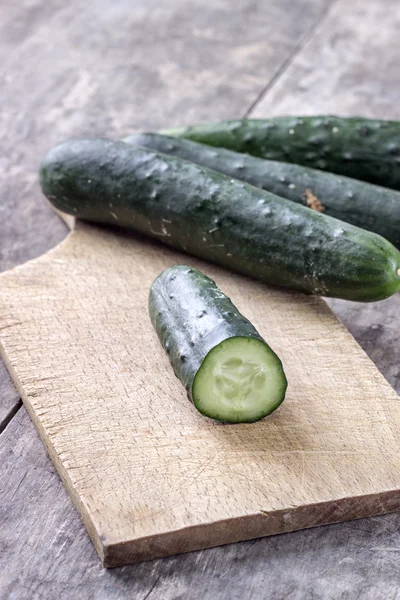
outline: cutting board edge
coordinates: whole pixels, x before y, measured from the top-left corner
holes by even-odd
[[[97,530],[96,525],[91,517],[90,512],[76,490],[60,457],[51,443],[45,429],[37,416],[28,396],[22,386],[8,357],[0,336],[0,356],[4,362],[7,369],[27,411],[45,447],[46,451],[52,462],[72,502],[80,516],[94,546],[103,564],[104,564],[104,547],[102,541],[104,537],[102,533]],[[68,234],[68,237],[72,234]]]
[[[77,221],[75,217],[69,214],[63,212],[58,209],[56,209],[49,201],[48,203],[49,205],[52,209],[64,222],[71,231],[75,228],[76,224]]]
[[[74,218],[59,212],[60,211],[55,211],[66,224],[68,226],[69,230],[64,238],[58,243],[41,255],[34,257],[22,263],[16,265],[4,271],[0,272],[0,280],[7,278],[30,267],[33,263],[38,263],[51,258],[54,253],[57,253],[70,243],[79,228]],[[1,332],[4,327],[0,327],[0,345],[1,343]]]
[[[105,537],[101,537],[102,551],[99,555],[105,568],[114,568],[200,550],[281,534],[375,516],[380,516],[400,510],[400,489],[349,497],[269,512],[262,511],[249,515],[211,522],[127,541],[108,544]],[[192,541],[187,543],[188,532]]]

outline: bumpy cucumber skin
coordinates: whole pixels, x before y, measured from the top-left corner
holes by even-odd
[[[256,338],[266,345],[270,354],[274,356],[282,381],[282,396],[275,405],[259,415],[258,420],[273,412],[283,401],[287,385],[281,361],[259,334],[252,324],[240,313],[230,300],[216,285],[214,281],[196,269],[183,265],[176,265],[163,271],[152,284],[149,296],[149,314],[162,346],[168,355],[175,374],[181,381],[185,387],[190,400],[203,415],[220,420],[214,413],[205,413],[196,403],[192,393],[193,385],[197,373],[210,351],[226,339],[234,337]]]
[[[314,116],[310,117],[277,117],[266,119],[249,119],[201,124],[189,127],[165,130],[160,133],[188,139],[213,146],[222,147],[267,159],[294,163],[328,171],[395,189],[400,190],[400,121],[377,120],[358,117]]]
[[[306,205],[314,197],[321,203],[324,214],[344,221],[376,233],[384,237],[400,249],[400,193],[390,189],[311,168],[289,163],[267,160],[221,148],[214,148],[186,139],[179,139],[154,133],[140,133],[124,138],[124,142],[148,148],[185,159],[235,178],[295,202]]]
[[[376,301],[390,296],[400,288],[400,253],[382,237],[337,220],[185,160],[146,149],[104,139],[69,140],[52,149],[42,162],[40,176],[43,192],[58,209],[85,220],[127,227],[146,234],[176,248],[269,283],[310,293],[358,301]]]

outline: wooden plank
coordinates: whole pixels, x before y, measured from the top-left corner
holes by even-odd
[[[400,294],[385,301],[368,305],[363,305],[337,300],[331,300],[327,301],[336,314],[354,336],[363,348],[396,391],[400,395],[400,346],[398,338],[400,307]]]
[[[368,117],[400,119],[400,109],[398,98],[400,83],[398,64],[399,51],[398,44],[398,33],[400,25],[400,12],[397,0],[388,0],[383,3],[378,0],[353,0],[350,5],[346,0],[339,0],[332,5],[325,19],[302,50],[294,59],[273,87],[269,89],[251,113],[251,117],[258,118],[271,115],[296,114],[311,115],[315,114],[364,115]]]
[[[244,111],[296,47],[326,8],[329,0],[301,0],[293,7],[290,0],[268,3],[246,0],[233,7],[229,0],[223,0],[200,6],[198,0],[189,0],[183,3],[178,0],[122,2],[117,3],[110,0],[91,0],[87,2],[52,0],[22,0],[16,3],[0,2],[0,69],[1,91],[0,134],[2,141],[2,156],[0,163],[0,271],[42,254],[66,236],[66,228],[43,201],[37,180],[37,169],[40,158],[50,146],[67,137],[90,135],[122,136],[138,128],[155,128],[172,124],[178,121],[239,114]],[[5,417],[16,407],[0,400]],[[8,396],[16,393],[10,386]]]
[[[100,571],[96,564],[97,557],[75,510],[55,470],[50,462],[43,445],[23,407],[17,414],[0,437],[0,529],[0,597],[6,599],[72,597],[86,573],[88,589],[92,575],[99,581]]]
[[[380,600],[395,599],[400,585],[400,573],[397,565],[400,518],[399,513],[250,541],[111,570],[102,569],[84,527],[46,453],[43,445],[29,417],[23,407],[0,438],[0,472],[7,485],[0,487],[0,587],[2,598],[41,600],[56,598],[67,600],[73,598],[102,600],[106,598],[124,599],[129,598],[153,600],[176,600],[183,597],[192,600],[303,600],[308,597],[323,600],[352,600],[358,596],[364,600]]]
[[[393,511],[400,507],[400,408],[396,395],[354,340],[319,298],[271,288],[209,265],[142,238],[79,223],[65,242],[44,256],[1,276],[0,297],[0,340],[4,357],[26,405],[106,567],[116,566],[240,540]],[[148,320],[148,287],[164,267],[182,263],[196,266],[214,278],[282,358],[290,386],[285,402],[270,418],[254,424],[227,427],[202,417],[187,400],[184,388],[176,378]]]

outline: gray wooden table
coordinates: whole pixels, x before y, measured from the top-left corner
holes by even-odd
[[[133,131],[204,120],[291,113],[316,113],[357,114],[400,119],[400,81],[399,58],[400,5],[397,0],[193,0],[74,0],[22,0],[15,2],[0,0],[0,270],[4,270],[43,253],[63,239],[67,228],[42,200],[37,181],[37,167],[41,156],[53,143],[74,135],[105,135],[116,138]],[[103,570],[81,522],[47,456],[4,366],[0,363],[0,599],[109,599],[172,600],[347,599],[393,600],[400,597],[400,513],[241,543],[109,571]],[[400,345],[398,341],[400,294],[384,302],[367,306],[337,301],[329,303],[398,392],[400,388]]]

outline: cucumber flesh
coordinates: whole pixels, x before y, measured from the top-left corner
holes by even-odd
[[[280,405],[286,386],[286,381],[282,379],[282,371],[281,367],[267,345],[258,339],[242,337],[231,337],[222,342],[208,353],[195,377],[192,391],[193,401],[196,407],[202,414],[218,420],[234,423],[247,422],[259,420],[272,412]]]

